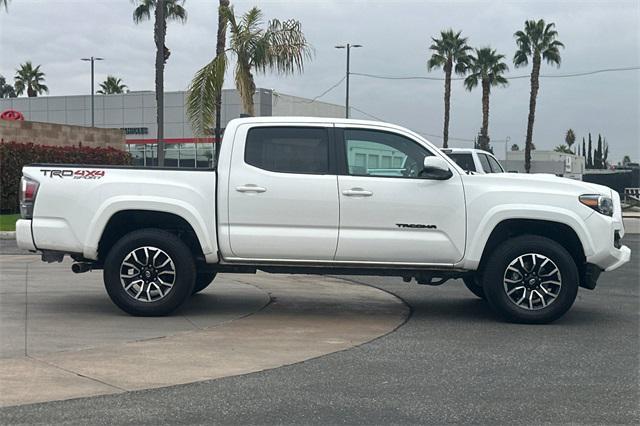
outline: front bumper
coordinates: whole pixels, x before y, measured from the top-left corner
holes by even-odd
[[[24,250],[35,251],[37,250],[34,243],[31,224],[32,222],[31,220],[19,219],[16,223],[16,241],[19,248]]]
[[[615,249],[610,251],[606,264],[609,264],[603,271],[611,271],[616,269],[628,262],[630,259],[631,251],[629,247],[623,245],[620,249]]]
[[[614,213],[612,217],[606,216],[595,212],[588,217],[585,221],[590,233],[592,251],[586,255],[586,262],[595,265],[604,271],[612,271],[629,262],[631,251],[628,247],[621,244],[621,240],[624,236],[624,228],[620,206],[620,202],[617,193],[612,192],[614,200]]]

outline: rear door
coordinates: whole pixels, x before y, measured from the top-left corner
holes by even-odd
[[[336,261],[364,261],[386,263],[421,264],[452,264],[462,259],[464,253],[466,224],[463,185],[457,170],[453,170],[453,176],[447,180],[429,180],[420,177],[425,156],[435,155],[432,151],[409,136],[373,127],[347,127],[341,130],[337,124],[338,158],[342,158],[343,167],[338,178],[340,197],[340,230]]]
[[[230,249],[234,258],[276,260],[332,260],[337,246],[339,216],[337,178],[334,167],[333,125],[329,123],[295,124],[276,124],[266,123],[241,125],[236,132],[231,160],[228,191],[228,230]]]

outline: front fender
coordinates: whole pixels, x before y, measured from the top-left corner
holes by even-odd
[[[476,218],[470,213],[467,218],[468,224],[467,231],[468,248],[466,258],[455,266],[471,270],[477,269],[483,254],[484,249],[493,230],[503,221],[515,219],[537,220],[560,223],[569,226],[577,235],[582,245],[586,257],[595,253],[595,245],[586,225],[585,220],[575,212],[564,208],[551,206],[516,204],[501,204],[490,209],[480,218]]]

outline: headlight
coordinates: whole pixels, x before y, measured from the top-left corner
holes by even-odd
[[[613,215],[613,202],[611,198],[606,196],[591,194],[586,195],[581,195],[579,199],[581,203],[591,208],[604,215],[611,216]]]

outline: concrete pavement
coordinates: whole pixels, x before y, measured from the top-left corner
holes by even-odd
[[[640,236],[630,235],[623,240],[632,250],[632,261],[618,270],[602,274],[595,291],[580,289],[575,305],[562,319],[550,325],[538,326],[505,323],[497,320],[485,303],[468,292],[459,280],[436,288],[404,283],[396,278],[347,277],[395,293],[411,306],[412,312],[408,321],[394,332],[361,346],[300,363],[251,374],[177,386],[40,404],[9,407],[0,410],[0,424],[146,425],[179,424],[269,425],[400,424],[506,424],[510,425],[567,424],[640,424],[640,370],[639,366],[640,282]]]
[[[70,264],[43,264],[37,256],[8,255],[0,257],[0,391],[0,405],[4,406],[125,392],[237,375],[283,366],[356,346],[390,332],[405,321],[410,310],[399,299],[383,291],[333,278],[297,276],[277,276],[265,274],[219,276],[211,287],[194,297],[174,316],[159,318],[137,318],[128,316],[114,307],[104,292],[99,271],[75,276],[69,270]]]

